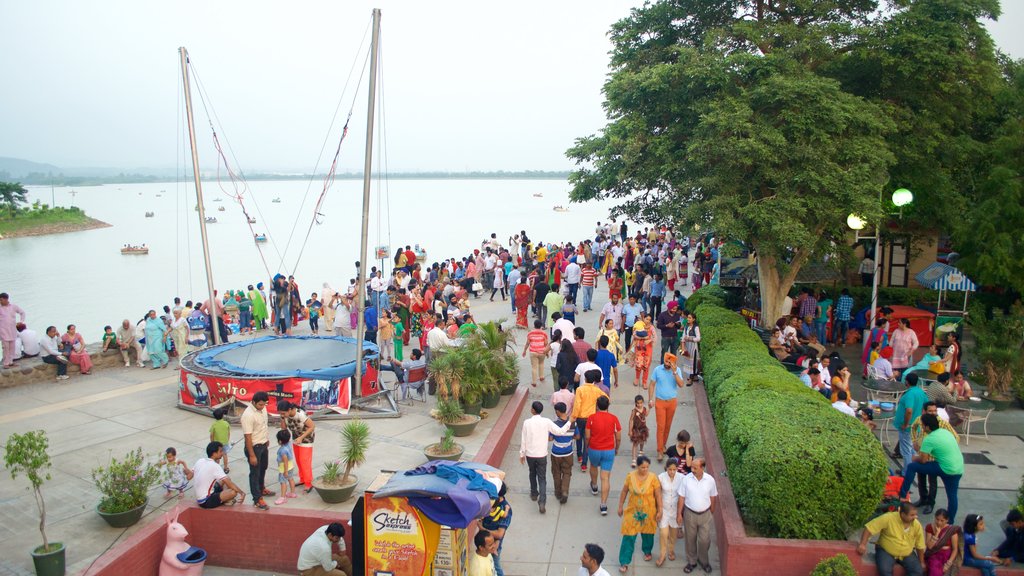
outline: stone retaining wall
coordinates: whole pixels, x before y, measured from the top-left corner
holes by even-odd
[[[38,357],[20,359],[13,368],[0,370],[0,388],[6,388],[39,382],[54,381],[56,377],[56,367],[45,363]],[[116,367],[123,367],[123,361],[119,350],[100,351],[103,345],[96,343],[85,346],[93,363],[93,370]],[[67,373],[73,379],[81,373],[77,365],[69,363]],[[136,361],[135,352],[129,351],[133,367]]]

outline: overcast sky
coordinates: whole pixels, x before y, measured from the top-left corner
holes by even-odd
[[[559,170],[572,168],[564,153],[576,138],[597,131],[605,122],[600,91],[608,68],[608,27],[641,0],[524,0],[512,3],[336,0],[298,2],[181,0],[174,2],[39,0],[0,0],[0,18],[5,24],[0,43],[0,154],[63,166],[174,167],[178,156],[180,76],[177,48],[185,45],[223,126],[222,137],[233,147],[243,170],[312,170],[351,65],[366,54],[356,54],[374,6],[382,8],[383,92],[390,171],[441,170]],[[1024,0],[1003,0],[1004,18],[990,27],[999,47],[1016,58],[1024,58]],[[364,81],[341,159],[341,171],[361,171],[366,100]],[[197,100],[196,118],[202,166],[214,165],[206,116]],[[351,86],[342,110],[352,103]]]

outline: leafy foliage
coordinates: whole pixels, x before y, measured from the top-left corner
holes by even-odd
[[[27,201],[26,197],[27,191],[21,183],[0,182],[0,209],[6,210],[12,217],[16,214],[21,204],[25,204]]]
[[[834,410],[821,395],[806,388],[769,354],[764,344],[739,315],[713,304],[702,304],[695,310],[702,330],[701,354],[704,364],[705,385],[733,488],[746,519],[769,537],[824,539],[845,538],[848,532],[870,517],[880,499],[887,473],[885,457],[876,438],[857,420]]]
[[[340,461],[334,460],[336,461],[328,461],[324,463],[324,472],[320,480],[326,485],[331,485],[340,484],[340,481],[342,474]]]
[[[445,428],[445,430],[438,445],[439,451],[444,454],[450,454],[456,452],[456,443],[454,439],[454,431],[450,428]]]
[[[967,317],[974,340],[974,354],[981,361],[988,392],[992,395],[1002,399],[1011,398],[1015,391],[1018,397],[1024,398],[1024,304],[1018,301],[1006,312],[1000,309],[993,309],[990,316],[980,305],[972,306],[972,313]]]
[[[724,307],[728,296],[724,288],[718,285],[710,284],[702,287],[693,293],[685,302],[685,309],[691,312],[695,311],[700,305],[707,303],[713,304],[717,306]]]
[[[146,461],[141,447],[127,453],[121,461],[111,456],[109,464],[95,468],[92,472],[92,477],[102,497],[99,508],[103,513],[120,513],[137,508],[145,503],[148,497],[148,491],[160,478],[160,469],[151,462]]]
[[[5,468],[10,472],[12,479],[16,479],[20,475],[25,475],[29,480],[40,516],[39,528],[43,541],[43,552],[50,552],[51,548],[45,532],[46,510],[41,488],[44,481],[50,480],[51,476],[47,470],[52,466],[51,460],[48,452],[48,439],[45,432],[40,429],[22,434],[14,433],[6,440],[4,459]]]
[[[464,410],[460,402],[456,400],[447,400],[439,399],[437,405],[437,418],[444,424],[452,424],[460,421],[465,414]]]
[[[341,480],[343,484],[348,482],[352,469],[364,463],[370,443],[370,429],[367,423],[361,420],[351,420],[344,425],[341,431],[341,450],[339,460],[345,464],[345,469]]]
[[[848,556],[844,554],[840,553],[834,556],[824,559],[817,564],[810,576],[855,576],[858,574]]]

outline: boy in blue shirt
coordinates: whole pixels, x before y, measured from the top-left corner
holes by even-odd
[[[603,335],[598,339],[598,346],[597,357],[595,362],[601,369],[605,386],[610,390],[612,382],[611,376],[614,375],[614,386],[618,388],[618,381],[617,360],[612,352],[608,351],[609,340],[607,336]]]

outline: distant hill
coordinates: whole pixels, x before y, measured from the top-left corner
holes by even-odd
[[[63,171],[55,165],[34,162],[22,159],[5,157],[0,157],[0,180],[21,179],[32,173],[51,174],[58,175]]]

